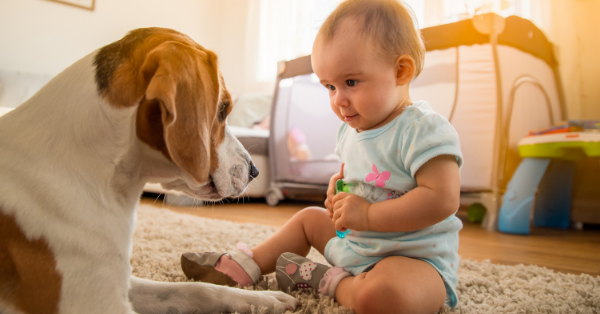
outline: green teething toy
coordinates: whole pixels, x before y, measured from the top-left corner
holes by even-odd
[[[344,183],[343,180],[337,180],[336,183],[336,194],[340,192],[350,193],[349,192],[349,185]],[[350,229],[346,229],[348,230],[342,231],[336,230],[337,235],[339,238],[343,238],[348,234],[350,233]]]

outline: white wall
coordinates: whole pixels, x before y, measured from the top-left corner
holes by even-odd
[[[264,92],[273,93],[276,73],[273,73],[273,79],[268,81],[258,81],[257,76],[258,48],[259,0],[219,0],[220,12],[220,17],[217,26],[219,33],[218,43],[215,49],[219,57],[222,72],[228,88],[232,94],[237,95],[248,92]]]
[[[260,82],[256,80],[258,17],[258,0],[96,0],[95,10],[91,11],[44,0],[0,0],[0,70],[5,70],[48,75],[55,75],[77,60],[96,49],[121,38],[130,30],[142,27],[166,27],[175,29],[188,35],[202,45],[218,53],[220,67],[231,94],[238,95],[245,92],[273,92],[274,81]]]
[[[219,13],[221,9],[219,1],[205,0],[96,0],[95,10],[91,11],[45,0],[0,0],[0,69],[33,73],[55,75],[77,60],[98,48],[121,38],[131,29],[154,26],[173,28],[186,34],[207,48],[215,50],[219,40],[219,34],[214,25],[221,23]]]

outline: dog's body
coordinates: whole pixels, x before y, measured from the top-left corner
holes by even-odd
[[[165,188],[180,190],[196,198],[217,200],[240,195],[257,172],[244,148],[226,129],[225,118],[230,110],[230,99],[218,71],[215,55],[180,33],[163,29],[140,29],[132,32],[119,41],[96,51],[80,60],[54,78],[29,100],[0,119],[0,313],[146,313],[193,313],[248,312],[251,305],[279,313],[298,304],[294,298],[278,292],[255,292],[200,283],[161,283],[131,277],[130,257],[132,236],[135,226],[135,210],[145,182],[160,182]]]

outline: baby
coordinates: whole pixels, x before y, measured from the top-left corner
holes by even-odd
[[[251,250],[241,243],[233,253],[185,253],[182,257],[182,269],[189,278],[216,283],[242,286],[254,283],[264,274],[275,271],[281,290],[314,289],[325,295],[334,297],[340,305],[353,308],[356,313],[436,313],[444,303],[453,307],[457,305],[458,233],[463,224],[454,216],[459,204],[459,168],[463,162],[457,133],[445,118],[436,113],[426,101],[412,101],[409,94],[409,85],[422,69],[425,51],[420,35],[406,6],[395,0],[345,0],[325,21],[318,34],[313,47],[312,66],[322,85],[329,90],[331,108],[343,122],[338,132],[336,152],[343,163],[340,173],[333,176],[329,184],[324,208],[308,207],[297,213],[273,236]],[[305,258],[312,246],[322,253],[333,267],[315,263]],[[336,182],[342,178],[350,190],[335,194]],[[344,238],[336,236],[336,230],[352,230]]]

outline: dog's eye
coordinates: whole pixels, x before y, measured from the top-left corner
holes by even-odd
[[[231,101],[224,101],[219,104],[219,109],[218,116],[219,122],[224,122],[229,112],[230,102]]]

